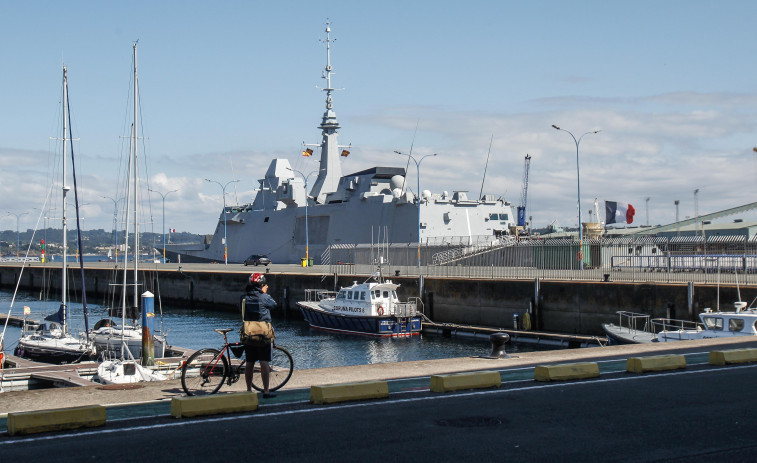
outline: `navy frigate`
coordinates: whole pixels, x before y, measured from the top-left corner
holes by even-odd
[[[326,264],[321,257],[329,245],[372,244],[380,239],[382,244],[409,243],[442,243],[446,240],[469,243],[496,240],[509,233],[515,225],[511,204],[490,194],[468,199],[466,191],[432,193],[427,190],[413,193],[409,191],[405,168],[378,166],[342,176],[341,158],[349,154],[350,146],[340,146],[338,142],[339,125],[333,106],[331,52],[331,30],[327,22],[325,40],[327,56],[323,77],[326,81],[326,110],[321,119],[320,167],[312,187],[308,193],[308,177],[293,169],[287,159],[273,159],[259,184],[253,202],[249,204],[225,206],[220,215],[214,234],[201,243],[166,245],[165,255],[174,262],[218,262],[241,263],[252,254],[267,254],[274,263],[299,263],[306,257],[315,264]],[[309,155],[313,151],[307,147],[303,154]]]

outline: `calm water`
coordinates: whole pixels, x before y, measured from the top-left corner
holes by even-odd
[[[331,333],[312,329],[302,320],[273,319],[277,344],[287,347],[294,358],[296,369],[331,367],[431,359],[487,355],[492,351],[488,340],[453,339],[430,335],[425,335],[402,338],[379,338]],[[188,348],[219,347],[222,343],[222,337],[213,331],[214,328],[240,328],[240,314],[233,313],[178,309],[164,306],[162,320],[156,316],[154,329],[166,331],[169,344]],[[20,293],[13,304],[12,315],[22,316],[24,305],[31,308],[31,319],[40,320],[58,310],[59,301],[40,301],[38,294]],[[83,331],[84,325],[81,304],[71,303],[72,333]],[[12,352],[19,338],[21,328],[8,326],[4,343],[6,352]],[[90,329],[97,320],[107,317],[105,307],[88,301]],[[7,314],[11,306],[12,293],[0,290],[0,311]],[[537,346],[527,345],[508,345],[507,352],[521,352],[535,350]],[[235,331],[229,334],[231,342],[239,340]],[[156,314],[158,309],[156,300]]]

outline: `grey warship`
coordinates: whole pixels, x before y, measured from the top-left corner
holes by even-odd
[[[326,23],[326,40],[327,57],[323,77],[326,81],[326,108],[319,127],[322,132],[318,175],[308,193],[306,176],[294,170],[287,159],[272,159],[263,179],[258,180],[257,192],[251,204],[227,206],[221,212],[214,234],[202,243],[166,245],[165,256],[175,262],[218,262],[241,263],[252,254],[267,254],[274,263],[300,263],[307,255],[314,264],[326,264],[322,256],[328,247],[335,244],[372,244],[380,239],[382,243],[442,243],[446,240],[468,243],[496,240],[509,233],[515,225],[510,203],[491,195],[483,195],[477,199],[469,199],[465,191],[434,193],[427,190],[420,192],[409,192],[405,168],[378,166],[342,176],[341,158],[349,154],[350,146],[340,146],[338,142],[338,123],[333,104],[330,25]],[[309,148],[302,154],[313,153]]]

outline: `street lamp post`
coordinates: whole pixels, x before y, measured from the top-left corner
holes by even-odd
[[[16,216],[17,222],[17,263],[20,259],[20,239],[19,222],[20,216],[22,216],[28,214],[28,212],[26,212],[18,214],[10,212],[7,212],[8,215]]]
[[[576,148],[577,183],[578,209],[578,218],[579,240],[579,250],[577,256],[581,270],[584,269],[582,246],[583,238],[583,233],[581,221],[581,205],[580,182],[579,155],[579,147],[581,139],[588,134],[595,134],[600,132],[600,130],[586,132],[577,139],[575,137],[572,133],[553,124],[552,127],[559,131],[563,131],[569,134],[575,142]]]
[[[676,215],[675,219],[676,223],[676,236],[680,235],[679,226],[679,207],[680,201],[678,200],[674,200],[674,204],[676,209]]]
[[[170,191],[164,194],[159,191],[151,189],[147,189],[151,192],[154,192],[159,194],[162,198],[162,218],[163,226],[162,224],[163,242],[163,263],[166,263],[166,241],[165,218],[165,197],[171,193],[179,191],[178,189]],[[225,206],[224,209],[225,212]]]
[[[101,196],[102,198],[109,199],[114,203],[113,227],[114,233],[114,242],[115,262],[118,263],[118,249],[117,226],[117,204],[124,198],[120,198],[117,200],[111,197],[107,196]]]
[[[302,177],[304,181],[305,199],[305,231],[306,245],[305,252],[306,250],[305,262],[305,266],[310,266],[309,253],[309,239],[308,216],[308,205],[309,201],[307,185],[309,176],[319,171],[313,171],[307,174],[307,176],[302,173],[301,171],[287,167],[288,170],[298,173]]]
[[[420,226],[420,209],[421,199],[420,192],[419,169],[421,161],[427,157],[437,156],[437,153],[422,156],[419,160],[416,160],[414,156],[410,153],[404,153],[395,150],[394,152],[398,154],[407,156],[416,164],[417,180],[417,189],[416,193],[417,197],[417,239],[418,243],[417,252],[417,262],[419,269],[421,265],[420,250],[421,245]]]
[[[224,262],[226,266],[228,263],[228,258],[227,237],[226,230],[227,232],[226,223],[226,212],[225,191],[226,187],[232,183],[236,183],[241,180],[233,180],[228,182],[224,185],[217,181],[208,179],[206,177],[205,181],[218,184],[222,188],[223,202],[224,231],[224,237],[223,241],[224,247]]]

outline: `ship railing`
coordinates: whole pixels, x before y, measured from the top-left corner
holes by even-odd
[[[400,317],[411,317],[417,315],[417,305],[413,302],[408,301],[403,303],[393,303],[393,315]]]
[[[685,320],[665,318],[656,318],[651,320],[653,332],[658,333],[665,330],[667,339],[674,338],[676,333],[682,333],[685,331],[700,331],[704,329],[701,323]]]
[[[0,258],[0,262],[40,262],[40,257],[34,256],[30,256],[32,257],[4,257]]]
[[[318,289],[305,289],[305,300],[312,302],[318,302],[324,299],[335,298],[338,292],[328,290]]]
[[[619,329],[626,330],[630,333],[642,331],[643,332],[652,332],[652,326],[650,322],[650,315],[646,314],[636,313],[628,311],[617,311],[616,313],[619,317]]]
[[[416,308],[416,314],[420,314],[424,316],[424,318],[428,319],[428,317],[425,317],[425,307],[421,298],[419,297],[411,297],[409,298],[408,299],[408,303],[414,304]]]

